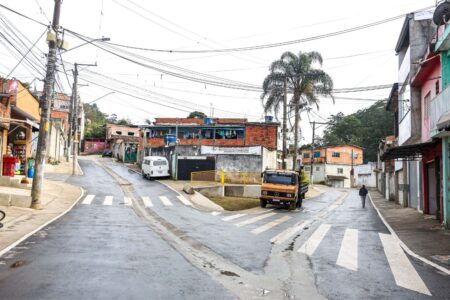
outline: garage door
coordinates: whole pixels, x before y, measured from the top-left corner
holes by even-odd
[[[177,180],[190,180],[192,172],[207,171],[211,171],[215,170],[215,157],[206,157],[202,158],[178,158],[178,169]]]
[[[335,188],[343,188],[344,186],[344,180],[333,180],[330,182],[332,187]]]

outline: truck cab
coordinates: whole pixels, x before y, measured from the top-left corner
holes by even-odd
[[[267,170],[262,173],[262,180],[260,200],[260,204],[263,209],[267,204],[271,204],[281,206],[288,207],[289,210],[293,210],[302,206],[302,202],[308,189],[308,183],[303,184],[299,182],[299,172],[283,170]]]

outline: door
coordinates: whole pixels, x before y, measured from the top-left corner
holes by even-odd
[[[331,186],[334,188],[344,188],[344,180],[332,180],[331,182]]]
[[[428,183],[427,187],[428,191],[428,196],[429,212],[427,212],[431,215],[436,215],[437,209],[436,200],[437,202],[436,185],[436,177],[435,166],[434,161],[433,163],[427,164],[427,169]]]
[[[191,180],[191,172],[207,171],[211,171],[215,170],[215,157],[209,157],[205,159],[178,159],[178,165],[177,180]]]

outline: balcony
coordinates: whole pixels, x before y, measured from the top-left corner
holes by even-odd
[[[431,99],[429,109],[430,131],[430,137],[435,136],[438,132],[437,126],[442,116],[450,112],[450,86],[449,86],[444,90],[432,100]]]

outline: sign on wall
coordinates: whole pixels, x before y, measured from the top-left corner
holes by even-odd
[[[261,155],[261,147],[259,146],[247,147],[222,147],[206,146],[202,145],[201,148],[201,154],[204,155],[221,155],[229,154],[234,155],[232,154],[239,155]]]

